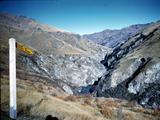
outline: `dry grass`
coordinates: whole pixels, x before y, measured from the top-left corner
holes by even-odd
[[[80,113],[76,113],[76,114],[69,116],[65,117],[65,119],[63,120],[93,120],[93,117],[89,115],[85,115]]]
[[[101,116],[97,116],[96,117],[95,112],[98,112],[94,110],[94,108],[89,107],[85,107],[82,105],[78,103],[68,102],[62,100],[58,98],[53,98],[55,97],[48,99],[44,100],[37,106],[33,107],[30,111],[30,113],[31,115],[42,116],[44,117],[50,114],[50,115],[58,117],[59,119],[66,120],[98,120],[104,118]]]
[[[78,97],[72,95],[68,96],[60,97],[59,98],[51,96],[50,94],[46,92],[46,93],[39,91],[39,89],[32,84],[26,82],[17,80],[17,103],[18,113],[30,116],[39,116],[43,118],[44,118],[48,115],[56,116],[57,117],[61,120],[105,120],[101,114],[97,115],[97,114],[99,111],[88,105],[86,106],[82,105]],[[5,99],[8,97],[9,91],[6,92],[8,93],[4,93],[8,87],[8,80],[4,79],[3,81],[2,88],[0,88],[4,90],[1,95],[4,98],[2,102],[5,102],[6,105],[3,104],[3,110],[7,112],[8,110],[8,105],[9,99]],[[89,103],[88,99],[83,99],[83,102],[84,100],[86,104],[90,104]],[[45,88],[44,86],[43,89]]]
[[[115,117],[114,110],[114,108],[118,106],[118,105],[114,100],[110,99],[104,100],[100,100],[96,99],[95,101],[97,104],[98,109],[99,107],[101,114],[102,112],[102,116],[103,114],[106,118],[111,119]]]
[[[106,109],[101,109],[100,111],[105,117],[110,119],[113,118],[114,114],[113,110],[110,108],[104,108]]]
[[[123,120],[135,120],[133,116],[133,114],[128,112],[129,113],[125,113],[123,116]]]
[[[91,100],[87,98],[86,98],[83,100],[84,104],[84,105],[88,105],[91,106],[92,104]]]
[[[103,98],[93,98],[89,96],[75,96],[71,95],[57,96],[52,96],[45,85],[41,86],[44,92],[39,91],[39,85],[35,86],[32,82],[28,82],[27,80],[19,80],[18,78],[17,83],[17,98],[18,112],[25,115],[32,116],[37,116],[43,118],[44,118],[48,115],[51,115],[57,117],[61,120],[103,120],[112,119],[114,120],[120,117],[118,116],[121,115],[122,120],[137,120],[140,118],[146,120],[144,119],[150,118],[148,119],[153,119],[156,117],[160,116],[160,111],[156,111],[144,109],[139,107],[134,107],[134,103],[128,103],[125,101],[115,99],[107,98],[109,99]],[[7,112],[8,112],[9,94],[8,84],[9,82],[4,77],[1,82],[1,101],[2,109]],[[123,111],[119,113],[121,114],[117,114],[117,112],[121,107],[122,110]],[[49,90],[55,90],[53,89],[55,88],[51,89]]]
[[[123,106],[130,107],[135,107],[136,105],[137,104],[133,101],[130,101],[126,103],[127,104]]]
[[[57,98],[62,100],[65,101],[69,101],[76,102],[77,101],[77,97],[72,95],[69,95],[65,96],[57,96]]]
[[[145,114],[156,116],[159,116],[160,118],[160,110],[156,110],[146,109],[139,107],[136,107],[132,108],[132,111],[140,113]]]
[[[108,107],[106,108],[111,107],[118,107],[118,103],[113,100],[109,99],[108,99],[104,101],[97,100],[96,103],[97,101],[97,106],[100,108],[105,108]]]

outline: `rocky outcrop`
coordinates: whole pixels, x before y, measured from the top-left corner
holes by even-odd
[[[111,54],[106,55],[104,60],[101,61],[103,65],[104,64],[107,68],[113,68],[113,67],[116,61],[117,64],[118,60],[119,60],[130,52],[133,52],[134,49],[138,47],[144,43],[144,40],[150,39],[154,34],[153,33],[157,30],[156,26],[157,28],[156,24],[155,27],[148,28],[148,30],[145,30],[141,33],[135,36],[128,41],[124,44],[120,44],[115,48]],[[149,33],[148,31],[150,31]]]
[[[88,57],[76,56],[66,56],[68,55],[61,56],[57,55],[53,56],[48,56],[40,54],[37,53],[37,55],[31,56],[23,56],[25,55],[18,56],[18,62],[21,63],[19,66],[20,69],[25,69],[26,71],[35,73],[40,74],[49,78],[53,80],[60,80],[56,82],[67,92],[71,94],[72,94],[72,88],[75,87],[85,86],[93,84],[94,82],[95,81],[105,73],[105,67],[97,61],[93,59]],[[61,79],[61,83],[60,81]]]
[[[158,109],[160,108],[160,100],[159,102],[160,97],[159,94],[160,90],[158,86],[160,85],[160,53],[160,48],[159,50],[160,42],[160,23],[154,23],[156,24],[150,26],[142,32],[138,34],[123,44],[121,44],[116,48],[114,50],[111,54],[107,55],[106,56],[104,60],[102,62],[106,67],[107,71],[105,75],[100,79],[98,83],[98,87],[95,87],[95,88],[97,92],[97,96],[113,97],[125,99],[130,100],[135,100],[145,107],[153,108]]]
[[[138,95],[138,97],[137,98],[139,103],[145,107],[153,108],[158,109],[160,108],[160,86],[159,88],[160,84],[160,62],[156,63],[152,63],[152,66],[148,69],[146,71],[142,71],[139,75],[135,76],[137,77],[129,83],[128,90],[129,92],[135,94],[133,95]]]

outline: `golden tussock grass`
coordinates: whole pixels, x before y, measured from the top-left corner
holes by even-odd
[[[106,109],[102,109],[99,111],[103,114],[101,115],[105,115],[103,116],[110,119],[113,118],[114,114],[113,110],[110,108],[104,108]]]
[[[18,112],[30,116],[38,116],[44,118],[48,115],[51,115],[56,117],[60,119],[61,120],[101,120],[114,119],[112,120],[119,118],[119,115],[117,114],[117,110],[121,107],[122,111],[120,115],[122,115],[123,120],[135,120],[133,119],[137,117],[137,113],[140,116],[137,118],[148,118],[150,119],[160,116],[160,111],[144,109],[143,108],[134,106],[134,103],[128,103],[125,101],[117,100],[109,98],[108,99],[104,98],[94,98],[90,96],[79,96],[69,95],[59,96],[59,92],[57,96],[52,96],[50,91],[48,91],[48,87],[47,87],[43,85],[42,88],[44,92],[39,91],[39,83],[36,88],[32,83],[18,79],[17,82],[17,104]],[[4,111],[9,111],[5,108],[8,108],[9,98],[8,80],[2,79],[1,86],[1,98],[1,103],[5,104],[1,104]],[[52,93],[56,93],[57,91],[56,90]],[[151,117],[146,117],[146,116],[150,116]],[[54,87],[53,89],[50,90],[54,90]],[[139,119],[134,119],[137,120]]]
[[[55,97],[48,99],[42,101],[38,106],[34,106],[30,111],[31,116],[32,115],[41,116],[46,117],[44,116],[50,115],[58,117],[61,120],[61,119],[64,120],[102,120],[103,116],[96,116],[95,113],[99,111],[94,110],[94,108],[89,107],[81,105],[82,104],[70,102],[68,101],[64,101],[58,98],[53,98]]]
[[[88,105],[91,106],[92,104],[91,100],[87,98],[86,98],[83,100],[84,104],[84,105]]]
[[[158,110],[146,109],[139,107],[141,108],[138,107],[136,107],[132,109],[132,111],[145,114],[156,116],[159,116],[160,118],[160,110]]]
[[[74,102],[77,101],[77,97],[72,95],[67,95],[69,96],[57,96],[57,98],[58,98],[65,101],[70,101]]]
[[[111,100],[109,99],[104,101],[96,100],[98,108],[99,107],[100,108],[113,107],[118,107],[118,103],[113,100]]]
[[[136,105],[137,104],[133,101],[129,101],[127,102],[121,106],[128,107],[135,107]]]
[[[133,114],[128,112],[129,113],[124,113],[123,118],[123,120],[135,120],[133,116]]]

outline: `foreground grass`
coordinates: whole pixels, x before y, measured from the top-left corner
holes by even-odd
[[[142,119],[147,120],[158,120],[160,117],[160,111],[156,111],[147,109],[144,109],[133,102],[130,102],[123,100],[108,98],[94,98],[90,96],[78,96],[68,95],[59,90],[55,89],[54,87],[39,83],[34,83],[28,80],[22,80],[18,79],[17,82],[17,100],[18,116],[18,120],[44,120],[47,115],[51,115],[59,118],[59,120],[138,120]],[[8,112],[9,106],[9,97],[8,90],[9,92],[8,84],[9,86],[8,77],[4,75],[1,79],[1,110],[5,112]]]

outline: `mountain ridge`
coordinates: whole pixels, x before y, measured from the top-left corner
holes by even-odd
[[[42,29],[37,29],[36,24],[42,24],[38,23],[30,24],[32,20],[28,22],[28,18],[24,17],[14,19],[6,18],[0,16],[0,28],[0,55],[1,91],[1,113],[9,113],[9,92],[7,92],[9,88],[9,50],[8,39],[12,37],[16,39],[19,42],[32,47],[35,51],[35,55],[28,55],[20,51],[16,51],[17,60],[16,64],[17,72],[17,92],[18,120],[44,120],[49,115],[56,117],[61,120],[115,120],[119,119],[126,120],[133,120],[146,119],[159,120],[160,116],[160,101],[159,103],[160,97],[160,53],[160,22],[156,22],[151,24],[141,31],[132,37],[125,39],[125,42],[115,41],[113,42],[117,42],[117,46],[110,48],[94,43],[85,39],[81,36],[76,34],[69,34],[65,32],[57,31],[45,31],[46,27],[42,26]]]
[[[84,36],[82,37],[91,41],[93,41],[101,45],[102,45],[113,48],[117,46],[119,44],[126,42],[127,40],[143,30],[144,29],[151,24],[153,23],[147,23],[145,24],[139,24],[131,25],[127,27],[120,29],[116,29],[114,30],[108,29],[98,32],[91,34],[82,35]]]
[[[136,35],[123,44],[122,44],[114,50],[111,54],[112,55],[106,55],[105,59],[101,62],[106,66],[107,71],[105,76],[103,76],[99,82],[98,87],[97,95],[99,96],[114,97],[124,99],[133,100],[137,100],[138,103],[145,107],[157,109],[159,109],[160,102],[159,101],[159,87],[158,87],[160,83],[160,71],[159,67],[160,63],[160,48],[159,50],[160,42],[160,22],[155,22],[155,23],[151,25],[146,28],[141,32]],[[154,95],[153,93],[154,90]]]
[[[37,51],[35,55],[31,56],[25,54],[17,50],[17,66],[20,70],[24,70],[48,77],[49,79],[54,81],[59,80],[59,86],[61,86],[63,90],[72,94],[73,94],[72,88],[76,87],[85,86],[89,84],[93,84],[93,82],[97,80],[105,71],[104,66],[100,62],[104,57],[106,53],[110,53],[112,51],[110,48],[104,47],[95,43],[86,41],[76,34],[69,34],[65,32],[55,31],[49,32],[45,30],[35,28],[36,24],[39,24],[40,27],[42,25],[31,20],[26,17],[19,17],[13,16],[9,17],[5,17],[2,14],[0,21],[0,38],[1,46],[0,44],[2,54],[1,65],[1,70],[5,70],[7,66],[8,57],[5,56],[9,54],[4,51],[8,51],[8,42],[9,38],[13,37],[19,42],[24,44],[30,46]],[[20,25],[20,29],[16,27]],[[35,24],[30,24],[33,22]]]

